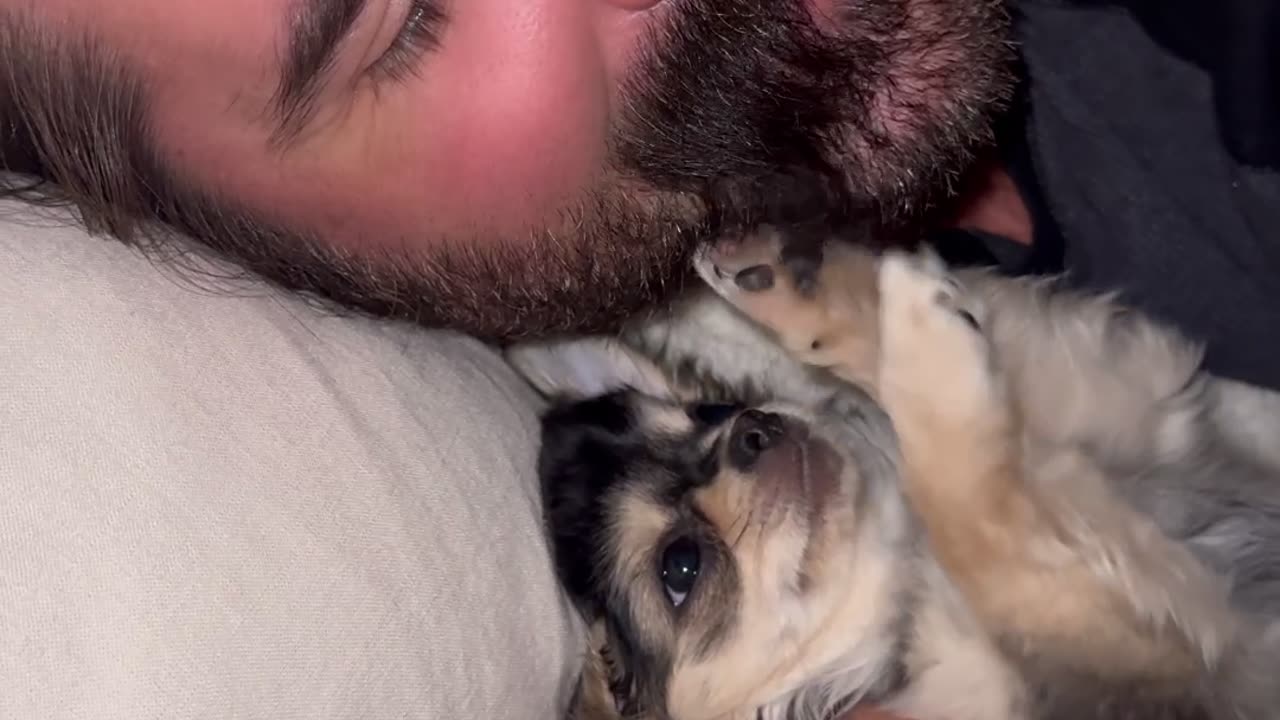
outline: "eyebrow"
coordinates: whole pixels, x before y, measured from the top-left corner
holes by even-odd
[[[307,121],[314,112],[317,98],[327,76],[332,68],[342,43],[366,8],[369,0],[295,0],[282,67],[280,81],[272,100],[272,109],[275,116],[276,126],[272,139],[273,143],[287,142]]]

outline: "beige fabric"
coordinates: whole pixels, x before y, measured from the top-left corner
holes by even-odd
[[[377,718],[548,720],[567,702],[582,636],[556,588],[539,527],[534,464],[537,429],[530,397],[493,353],[468,340],[361,320],[336,318],[253,284],[208,291],[217,282],[159,268],[115,242],[85,236],[61,223],[34,225],[0,205],[0,638],[0,718],[18,720],[190,718]]]

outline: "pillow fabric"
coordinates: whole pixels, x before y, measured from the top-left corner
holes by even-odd
[[[545,719],[561,715],[574,686],[584,640],[581,626],[557,587],[541,529],[535,472],[536,401],[493,351],[461,336],[333,313],[253,281],[228,279],[231,269],[209,261],[155,262],[117,242],[88,236],[66,216],[0,202],[0,587],[0,718],[135,720],[150,718],[442,718]]]

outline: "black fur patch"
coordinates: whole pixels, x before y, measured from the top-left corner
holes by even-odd
[[[539,463],[545,519],[560,580],[575,603],[590,621],[604,619],[612,692],[628,714],[662,705],[672,660],[665,649],[647,641],[642,628],[631,626],[638,615],[625,588],[610,587],[601,571],[615,560],[609,556],[612,511],[626,492],[642,490],[673,511],[671,534],[697,538],[706,551],[704,577],[713,568],[719,581],[710,583],[702,581],[680,613],[698,603],[715,611],[699,617],[694,642],[704,650],[713,646],[731,625],[736,605],[737,571],[707,523],[686,500],[689,491],[713,479],[719,470],[718,453],[707,451],[707,435],[732,417],[739,407],[719,404],[693,404],[683,409],[692,422],[688,433],[682,436],[661,436],[644,423],[645,404],[636,393],[621,391],[596,398],[557,405],[544,415]],[[695,593],[716,593],[704,603],[695,602]]]
[[[539,465],[545,523],[550,532],[553,555],[560,578],[570,595],[585,612],[595,615],[602,611],[596,574],[597,555],[605,540],[602,534],[606,519],[605,497],[627,477],[627,467],[646,446],[647,440],[638,433],[634,417],[628,403],[629,393],[619,392],[583,401],[559,405],[550,410],[543,419]]]

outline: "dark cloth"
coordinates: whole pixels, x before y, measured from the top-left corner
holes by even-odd
[[[1206,345],[1206,368],[1219,375],[1280,390],[1280,63],[1280,4],[1269,0],[1229,0],[1210,3],[1176,0],[1057,1],[1023,0],[1017,6],[1019,36],[1027,80],[1022,103],[1008,119],[1003,137],[1004,160],[1029,207],[1035,224],[1033,247],[1019,249],[998,238],[982,237],[990,259],[1009,273],[1064,273],[1067,284],[1081,289],[1118,291],[1123,300],[1156,316]]]

